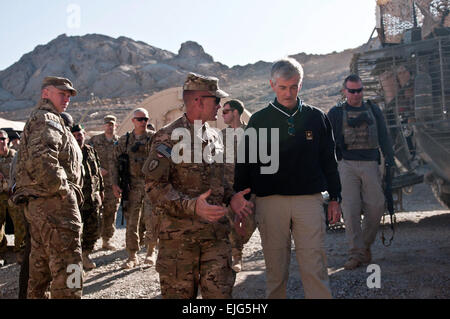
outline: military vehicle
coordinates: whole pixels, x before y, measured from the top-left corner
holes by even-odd
[[[424,181],[430,184],[435,195],[441,204],[450,207],[450,121],[448,113],[450,106],[450,25],[449,0],[377,0],[377,24],[375,28],[379,38],[372,38],[366,46],[372,46],[370,50],[354,55],[350,69],[361,77],[365,88],[365,97],[374,101],[382,108],[394,146],[396,164],[397,168],[392,187],[396,195],[395,203],[402,211],[401,200],[402,192],[410,190],[413,185]]]

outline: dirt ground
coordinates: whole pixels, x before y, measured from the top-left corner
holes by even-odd
[[[391,246],[385,248],[380,240],[381,228],[372,250],[373,258],[372,263],[379,266],[380,288],[368,288],[367,282],[372,283],[375,273],[365,266],[352,271],[342,269],[347,257],[345,235],[343,227],[328,231],[326,237],[326,248],[331,289],[334,297],[340,299],[368,298],[385,299],[408,299],[412,298],[445,299],[450,297],[450,211],[441,207],[434,198],[428,185],[421,184],[415,186],[412,194],[403,197],[405,211],[396,213],[397,223],[394,240]],[[126,258],[124,247],[125,228],[120,225],[113,238],[116,245],[122,247],[117,252],[109,252],[100,250],[101,241],[97,243],[93,256],[98,268],[88,272],[84,282],[83,298],[92,299],[141,299],[160,299],[159,277],[154,267],[139,267],[123,271],[120,266]],[[265,295],[265,265],[258,230],[244,248],[244,269],[237,276],[233,294],[234,299],[263,299]],[[8,299],[17,298],[19,269],[13,254],[9,252],[6,257],[6,264],[0,268],[0,299]],[[290,274],[288,285],[288,299],[304,298],[303,290],[294,251],[292,251]],[[390,238],[390,230],[386,226],[385,237]],[[139,254],[142,260],[146,254],[143,249]],[[8,235],[9,246],[13,241],[13,236]]]

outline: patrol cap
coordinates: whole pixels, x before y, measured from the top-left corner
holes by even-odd
[[[114,115],[106,115],[104,118],[104,124],[111,123],[116,123],[117,119]]]
[[[77,92],[73,86],[72,82],[68,79],[66,78],[51,76],[47,76],[49,77],[45,77],[42,83],[41,89],[43,89],[48,86],[53,86],[61,90],[70,91],[72,96],[78,95],[77,94]]]
[[[80,124],[76,124],[72,126],[71,131],[72,133],[77,132],[84,131],[84,127]]]
[[[205,76],[198,74],[190,72],[188,75],[183,87],[183,91],[207,91],[211,94],[217,97],[222,98],[229,96],[230,95],[219,88],[218,83],[219,79],[215,77]]]

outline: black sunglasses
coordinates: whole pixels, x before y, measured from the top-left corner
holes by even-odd
[[[288,129],[288,135],[293,136],[295,136],[296,131],[295,128],[294,123],[294,119],[295,118],[291,117],[287,119]]]
[[[4,141],[8,138],[2,137],[0,137],[1,142],[2,141]]]
[[[200,96],[203,98],[215,98],[215,105],[221,104],[220,103],[221,98],[214,96],[210,95],[208,96]]]
[[[135,117],[134,119],[140,122],[143,121],[147,121],[150,119],[146,117]]]
[[[346,89],[349,93],[353,94],[357,93],[361,93],[363,91],[363,87],[361,87],[357,89],[350,89],[346,87]]]

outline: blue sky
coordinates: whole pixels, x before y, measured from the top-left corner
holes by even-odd
[[[375,0],[208,0],[131,0],[127,1],[105,0],[45,0],[35,1],[16,0],[0,2],[0,39],[3,50],[0,50],[0,71],[19,60],[22,55],[31,51],[38,45],[47,43],[61,34],[74,35],[84,35],[90,33],[96,33],[115,37],[124,36],[147,43],[156,47],[177,53],[182,43],[189,40],[198,42],[215,60],[231,67],[235,65],[243,65],[261,60],[270,62],[287,55],[303,52],[321,54],[357,47],[367,41],[375,25]]]

